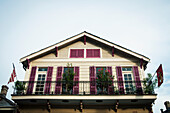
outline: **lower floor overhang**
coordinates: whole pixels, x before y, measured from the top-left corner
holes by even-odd
[[[118,96],[114,95],[86,95],[88,96],[80,95],[44,95],[28,95],[16,96],[12,95],[12,100],[16,102],[17,104],[28,105],[43,105],[47,103],[47,102],[51,104],[52,105],[79,105],[81,101],[83,104],[84,105],[114,105],[118,103],[121,105],[148,105],[152,104],[156,100],[157,96],[156,94],[153,95],[116,95]]]

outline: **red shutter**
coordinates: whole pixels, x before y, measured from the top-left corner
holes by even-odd
[[[32,68],[29,81],[27,92],[27,94],[32,94],[34,85],[34,81],[36,73],[36,71],[37,67],[35,66],[36,67],[32,67]]]
[[[124,88],[122,74],[122,68],[119,66],[117,66],[116,69],[117,74],[117,78],[118,84],[119,94],[124,94]]]
[[[70,52],[70,58],[84,58],[84,49],[71,49]]]
[[[77,57],[80,58],[84,58],[84,49],[79,49],[77,50],[78,54]]]
[[[100,58],[100,49],[86,49],[86,57],[89,58]]]
[[[86,56],[87,58],[90,57],[88,58],[92,57],[92,49],[86,49]]]
[[[138,66],[133,66],[133,73],[136,85],[136,89],[138,94],[143,94],[141,83],[138,69]]]
[[[45,89],[44,93],[46,94],[50,94],[51,82],[53,70],[53,67],[48,67],[47,76],[45,87]]]
[[[114,89],[113,78],[109,78],[112,80],[111,84],[109,84],[108,89],[108,94],[114,94]],[[107,69],[110,74],[111,76],[112,74],[112,67],[107,67]]]
[[[97,91],[96,86],[96,80],[95,71],[95,67],[93,66],[91,67],[90,68],[90,94],[96,94]]]
[[[75,73],[74,80],[73,90],[73,94],[79,94],[79,67],[74,67],[75,72],[74,70]]]
[[[57,72],[56,83],[55,94],[61,94],[61,87],[62,83],[61,85],[62,75],[62,67],[57,67]]]
[[[94,57],[96,58],[100,58],[100,49],[93,49],[94,53]]]
[[[76,56],[76,49],[71,49],[70,52],[70,58],[75,58]]]

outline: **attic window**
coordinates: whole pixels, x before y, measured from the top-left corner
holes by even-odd
[[[86,49],[86,58],[100,58],[100,49]]]
[[[84,49],[70,49],[70,58],[84,58]]]

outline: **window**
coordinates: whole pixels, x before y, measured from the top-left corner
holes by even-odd
[[[127,94],[130,94],[134,92],[134,87],[132,79],[133,79],[132,76],[133,75],[132,72],[132,68],[130,67],[123,67],[122,70],[123,75],[124,79],[125,90]]]
[[[47,73],[47,69],[49,68],[46,67],[42,67],[38,68],[38,76],[36,85],[35,94],[43,94],[44,92],[45,82]]]
[[[96,77],[100,76],[98,74],[100,70],[101,73],[102,71],[105,76],[106,67],[96,67],[96,72],[97,76]]]
[[[74,73],[74,68],[72,67],[64,67],[64,73],[68,72],[69,72]],[[64,81],[65,79],[65,78],[67,75],[69,73],[67,73],[65,77],[64,75],[63,78]]]
[[[124,74],[125,84],[125,89],[127,94],[129,94],[133,92],[133,86],[132,79],[132,75],[130,74]]]
[[[38,74],[37,85],[36,86],[36,90],[35,94],[43,94],[44,90],[45,83],[45,79],[46,75],[44,74]]]
[[[70,58],[84,58],[84,49],[70,49]]]
[[[101,81],[101,83],[98,83],[96,84],[97,85],[97,94],[102,94],[102,93],[107,91],[107,88],[105,88],[103,89],[103,86],[102,85],[104,85],[104,84],[106,81]],[[96,67],[96,77],[99,78],[100,75],[100,73],[103,73],[103,75],[105,75],[106,67]],[[103,91],[104,90],[104,91]]]
[[[100,58],[100,49],[86,49],[86,57],[89,58]]]
[[[62,83],[62,92],[65,93],[69,93],[67,91],[69,90],[67,88],[71,89],[70,90],[70,92],[72,92],[73,86],[72,87],[73,83],[72,83],[68,80],[71,79],[73,80],[73,77],[68,77],[68,73],[74,73],[74,68],[72,67],[64,67],[64,73],[66,74],[63,74],[63,81],[66,81]],[[68,85],[66,88],[66,83]],[[66,80],[66,78],[67,78],[67,79]]]

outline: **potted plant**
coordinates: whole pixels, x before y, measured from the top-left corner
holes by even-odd
[[[119,92],[118,87],[114,87],[114,92],[115,94],[119,94]]]
[[[15,90],[17,94],[24,94],[25,88],[26,90],[25,85],[27,83],[23,82],[17,80],[15,83],[15,87],[13,87]]]
[[[149,72],[148,75],[148,77],[144,79],[144,90],[145,94],[153,94],[154,92],[155,87],[156,89],[156,85],[158,81],[157,78],[154,80],[153,81],[151,80],[152,76]]]
[[[73,81],[75,73],[74,72],[74,68],[71,66],[73,65],[68,63],[67,65],[67,69],[63,74],[63,82],[65,83],[66,93],[67,93],[71,94],[72,92],[73,86],[73,82],[75,81]]]
[[[102,92],[102,93],[106,94],[107,92],[108,87],[110,84],[111,86],[113,82],[113,78],[115,78],[111,75],[109,70],[105,70],[105,72],[103,68],[102,68],[98,70],[97,77],[96,78],[97,86],[101,88]]]

